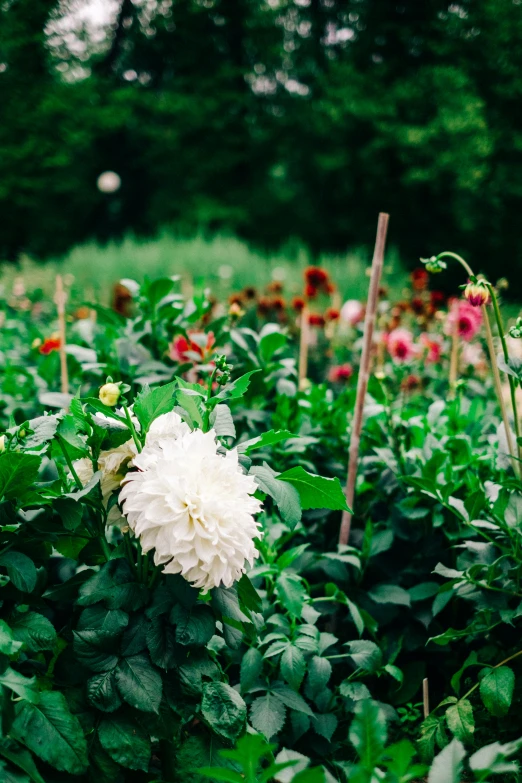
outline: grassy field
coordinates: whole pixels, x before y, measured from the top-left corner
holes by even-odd
[[[52,292],[55,274],[59,272],[68,276],[66,282],[76,297],[104,302],[108,300],[113,283],[122,278],[142,280],[144,276],[180,275],[186,283],[209,286],[216,295],[225,295],[246,285],[252,285],[261,288],[274,278],[284,282],[287,293],[296,293],[302,288],[302,269],[313,261],[305,248],[297,243],[290,243],[275,254],[265,255],[249,247],[246,243],[229,236],[219,235],[209,238],[200,235],[190,239],[178,238],[171,234],[165,233],[152,240],[139,240],[132,237],[103,246],[93,243],[74,247],[64,259],[41,264],[24,258],[19,266],[4,265],[1,272],[1,282],[7,290],[16,276],[22,275],[29,288],[41,287],[48,296]],[[367,296],[367,270],[373,248],[358,247],[351,250],[344,255],[324,256],[315,261],[328,269],[339,288],[343,298],[361,298]],[[397,254],[392,248],[388,251],[383,282],[398,296],[407,276],[402,270]]]

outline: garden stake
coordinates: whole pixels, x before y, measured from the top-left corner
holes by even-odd
[[[458,371],[459,343],[458,332],[458,312],[459,306],[458,302],[454,302],[452,308],[455,315],[455,319],[451,334],[451,350],[450,357],[449,380],[449,399],[454,399],[456,394],[456,390]]]
[[[66,336],[65,317],[65,307],[66,295],[63,286],[62,276],[59,273],[56,277],[56,286],[55,303],[57,308],[60,342],[59,352],[60,358],[61,380],[61,390],[63,394],[69,394],[69,389],[67,359],[65,349]]]
[[[363,345],[357,387],[356,400],[349,449],[347,479],[345,493],[348,508],[353,509],[359,448],[362,426],[365,398],[369,379],[372,348],[372,341],[375,323],[381,275],[382,271],[389,215],[385,213],[379,213],[376,240],[371,270],[371,275],[364,326]],[[352,516],[352,511],[343,511],[339,539],[339,545],[346,545],[349,539]]]
[[[308,305],[306,304],[302,307],[300,322],[300,335],[299,358],[299,369],[298,373],[299,387],[300,391],[306,386],[308,359],[309,327],[309,312]]]
[[[425,720],[429,715],[430,710],[429,709],[429,687],[428,678],[423,678],[423,715]]]

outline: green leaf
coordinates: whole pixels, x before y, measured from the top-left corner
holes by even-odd
[[[0,653],[9,656],[16,654],[22,646],[22,642],[15,639],[11,629],[4,620],[0,620]]]
[[[307,591],[301,578],[296,574],[283,572],[276,578],[276,592],[280,601],[286,610],[294,617],[300,618],[304,604],[307,598]]]
[[[40,614],[35,612],[28,612],[26,613],[19,613],[12,622],[12,630],[14,638],[22,643],[27,650],[34,652],[53,649],[57,638],[56,630],[52,624],[47,618]]]
[[[221,767],[201,767],[196,770],[199,774],[217,781],[222,781],[225,783],[244,783],[244,776],[235,771]]]
[[[371,588],[368,593],[369,597],[375,602],[381,604],[392,604],[410,606],[411,600],[409,593],[399,586],[391,584],[380,584]]]
[[[22,772],[6,768],[5,763],[0,759],[0,772],[2,783],[30,783],[30,779]]]
[[[288,338],[286,334],[284,334],[276,324],[266,324],[261,331],[258,346],[259,355],[264,364],[268,363],[272,358],[275,352],[281,348],[286,344]]]
[[[475,729],[472,704],[466,699],[461,699],[455,704],[449,707],[445,714],[447,724],[449,729],[456,738],[463,741],[471,741]]]
[[[252,703],[250,710],[250,719],[253,727],[262,734],[269,740],[281,731],[285,722],[286,710],[284,704],[275,696],[271,694],[267,694],[258,698]]]
[[[313,656],[308,665],[308,670],[306,690],[306,695],[310,698],[314,699],[323,693],[330,679],[332,672],[332,665],[327,659],[317,656]]]
[[[217,395],[211,399],[218,400],[223,400],[240,398],[245,394],[250,384],[250,377],[261,370],[257,369],[248,372],[241,376],[237,379],[225,385]]]
[[[13,736],[28,747],[37,756],[58,770],[74,775],[81,775],[88,768],[87,746],[80,723],[76,717],[71,714],[63,694],[55,691],[42,692],[38,705],[24,701],[16,705],[16,715],[12,728]]]
[[[254,477],[261,491],[271,496],[276,504],[284,521],[293,529],[300,522],[302,514],[299,492],[290,484],[279,481],[276,472],[271,469],[268,465],[264,464],[261,466],[252,466],[249,472]]]
[[[260,676],[263,669],[263,657],[260,651],[252,647],[246,651],[241,660],[240,677],[241,690],[244,694],[249,691],[251,687],[255,684]]]
[[[305,510],[315,508],[322,508],[334,510],[349,510],[340,482],[338,478],[326,478],[306,472],[301,466],[297,466],[280,474],[276,480],[290,483],[298,491],[301,503],[301,507]]]
[[[148,591],[145,586],[137,582],[128,562],[125,558],[118,558],[109,561],[93,576],[80,586],[78,605],[87,606],[103,601],[111,609],[137,610],[145,604],[148,598]]]
[[[372,772],[382,756],[387,737],[387,729],[384,713],[379,704],[371,700],[366,699],[358,702],[355,708],[355,716],[350,726],[349,733],[349,738],[357,753],[362,767],[368,772]]]
[[[290,644],[283,652],[280,663],[280,668],[283,678],[296,690],[299,688],[303,680],[306,669],[306,661],[303,654],[299,648]]]
[[[81,524],[83,511],[83,507],[81,503],[69,498],[61,498],[54,502],[54,509],[61,519],[62,523],[66,530],[73,531]]]
[[[223,617],[227,617],[240,622],[250,622],[249,618],[244,613],[240,608],[237,589],[234,587],[229,588],[219,587],[211,590],[212,598],[212,605]]]
[[[122,701],[117,689],[116,684],[115,672],[113,671],[105,671],[89,679],[86,686],[87,700],[95,707],[103,712],[111,713],[121,706]]]
[[[36,568],[32,560],[24,554],[13,550],[10,550],[0,555],[0,566],[4,566],[13,585],[22,592],[30,593],[35,589],[37,578],[37,573]]]
[[[73,634],[74,639],[73,643],[74,651],[79,662],[84,666],[95,672],[106,672],[114,669],[118,662],[118,656],[115,647],[117,640],[113,633],[104,631],[94,630],[87,630],[83,631],[74,631]]]
[[[312,722],[312,725],[316,733],[325,738],[329,742],[330,742],[338,724],[338,720],[334,713],[323,713],[315,716]]]
[[[179,661],[179,652],[180,648],[176,641],[176,633],[174,627],[165,621],[163,617],[159,616],[152,619],[146,631],[146,643],[153,663],[160,668],[166,670],[173,668]]]
[[[13,742],[8,743],[4,741],[0,743],[0,754],[14,765],[25,772],[32,783],[45,783],[37,768],[32,756],[29,751]]]
[[[205,720],[215,733],[229,740],[235,740],[244,730],[246,719],[246,705],[239,693],[230,686],[221,682],[214,682],[204,685],[201,707],[202,714]]]
[[[0,685],[9,688],[21,698],[32,703],[37,703],[40,699],[40,694],[35,677],[28,678],[11,668],[7,668],[0,676]]]
[[[271,692],[275,696],[287,707],[303,714],[313,717],[313,712],[302,696],[287,685],[281,682],[274,682],[271,688]]]
[[[147,655],[136,655],[121,660],[115,672],[116,681],[120,694],[127,703],[139,710],[146,712],[158,712],[162,694],[162,682],[160,674],[154,669]]]
[[[287,430],[270,430],[254,438],[242,442],[238,444],[237,449],[239,453],[249,454],[254,450],[264,448],[297,436]]]
[[[214,634],[215,630],[215,620],[214,615],[210,607],[200,604],[198,604],[189,609],[178,604],[172,610],[170,616],[170,620],[176,627],[175,636],[178,643],[184,646],[205,646]]]
[[[490,669],[485,675],[480,682],[480,693],[483,703],[490,713],[496,717],[501,717],[507,714],[512,701],[515,682],[515,676],[513,670],[507,666],[501,666],[501,667]]]
[[[151,745],[149,737],[141,725],[124,716],[114,716],[102,720],[98,728],[98,735],[100,743],[114,761],[127,768],[147,772],[149,766],[151,754]]]
[[[227,437],[236,438],[236,431],[231,412],[229,407],[224,404],[218,404],[212,412],[210,420],[211,426],[215,431],[218,437]]]
[[[31,487],[37,479],[41,462],[41,458],[36,455],[25,454],[17,452],[5,452],[0,454],[0,498],[11,499],[20,499],[23,495],[24,491]]]
[[[347,700],[349,708],[354,709],[356,702],[365,699],[370,699],[371,695],[367,686],[363,683],[346,680],[341,683],[339,688],[341,696],[343,696]]]
[[[161,415],[172,411],[176,404],[176,399],[174,395],[178,388],[177,380],[151,390],[147,386],[137,395],[133,410],[134,415],[137,417],[141,425],[143,434],[147,432],[152,422]]]
[[[451,743],[444,748],[436,757],[431,767],[428,778],[428,783],[460,783],[463,767],[462,762],[466,754],[465,748],[458,739],[453,739]]]
[[[346,644],[350,651],[350,655],[356,667],[371,672],[377,671],[382,665],[382,653],[378,646],[373,642],[366,640],[356,640]]]

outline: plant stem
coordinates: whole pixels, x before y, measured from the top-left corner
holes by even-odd
[[[204,415],[203,421],[204,425],[204,431],[208,432],[210,425],[210,421],[211,409],[209,405],[210,400],[212,396],[212,388],[217,372],[217,368],[214,368],[209,380],[207,391],[206,404],[206,409]]]
[[[126,420],[132,436],[133,440],[139,454],[142,450],[142,446],[139,439],[127,405],[123,404],[123,408],[125,415]]]
[[[505,362],[509,363],[509,355],[504,332],[504,327],[496,293],[492,285],[488,283],[487,286],[490,293],[502,347]],[[518,458],[522,460],[522,448],[518,441],[520,434],[520,426],[517,409],[516,396],[516,382],[513,376],[508,373],[508,380],[510,388],[510,393],[513,412],[515,430],[517,441]]]
[[[77,488],[80,490],[83,489],[83,485],[76,472],[71,459],[68,453],[62,437],[59,435],[57,435],[57,440],[66,462],[75,483]]]

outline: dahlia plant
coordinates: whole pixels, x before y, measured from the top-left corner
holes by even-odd
[[[264,626],[260,597],[249,578],[264,532],[264,505],[290,527],[298,524],[303,508],[346,508],[339,480],[321,478],[298,466],[278,472],[256,458],[256,452],[293,437],[289,431],[270,431],[236,441],[233,407],[247,389],[254,371],[233,380],[225,357],[216,356],[205,386],[178,379],[152,390],[146,387],[130,403],[130,387],[107,380],[99,397],[73,398],[68,409],[31,420],[5,431],[0,459],[0,576],[3,588],[3,618],[0,622],[0,685],[2,693],[0,767],[10,780],[52,783],[59,780],[144,781],[177,779],[198,764],[196,759],[242,736],[250,721],[244,698],[228,683],[226,649],[237,649],[244,638],[253,641]]]

